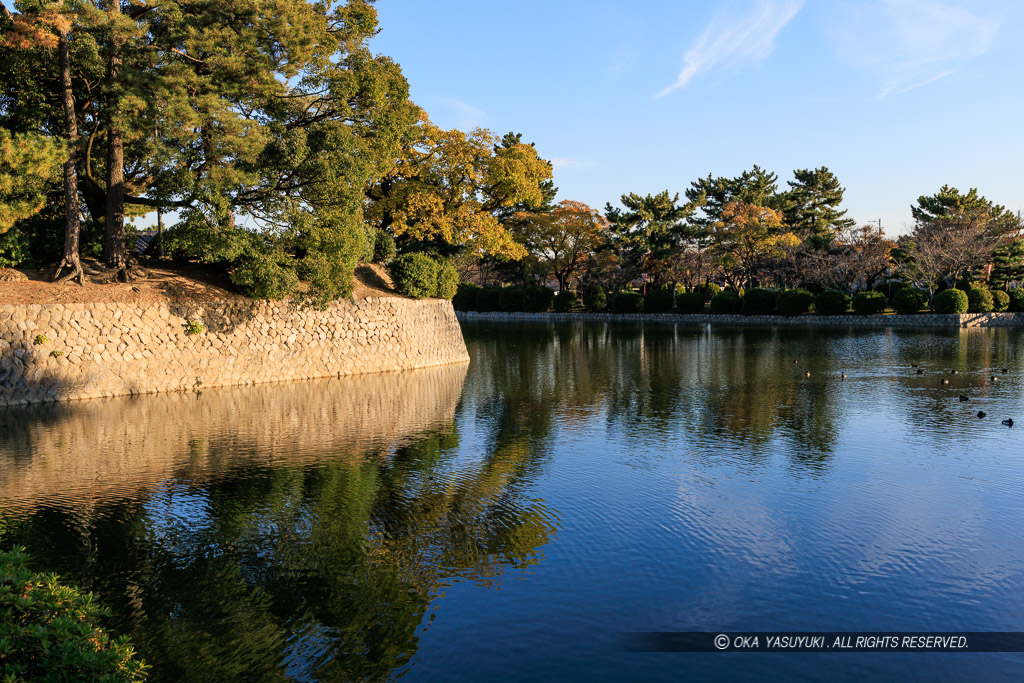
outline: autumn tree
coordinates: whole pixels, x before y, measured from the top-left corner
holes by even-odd
[[[607,223],[599,212],[580,202],[563,200],[549,213],[521,213],[514,229],[517,240],[559,281],[559,291],[564,291],[570,278],[580,270],[588,256],[598,249],[607,236]]]
[[[748,286],[756,281],[759,270],[770,257],[780,255],[783,249],[792,247],[799,243],[799,239],[794,235],[783,230],[784,223],[781,213],[773,209],[739,201],[731,201],[722,208],[719,221],[712,225],[712,234],[716,248],[727,268],[733,268],[741,274],[743,283]]]
[[[803,276],[807,282],[829,289],[851,292],[861,289],[869,289],[885,276],[893,266],[892,253],[897,244],[886,237],[880,228],[870,225],[858,227],[847,227],[830,239],[824,248],[813,250],[805,256],[802,262]]]

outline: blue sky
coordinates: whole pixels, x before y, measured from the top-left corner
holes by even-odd
[[[1013,210],[1024,209],[1024,6],[1020,0],[768,0],[597,2],[523,0],[515,4],[465,1],[379,0],[380,32],[371,47],[397,60],[410,83],[412,98],[441,126],[522,132],[553,165],[560,199],[575,199],[600,209],[625,193],[683,192],[692,180],[708,174],[734,176],[756,164],[778,173],[782,187],[796,168],[830,167],[845,187],[848,214],[862,224],[880,219],[888,234],[900,234],[910,227],[910,204],[944,184],[972,188]]]

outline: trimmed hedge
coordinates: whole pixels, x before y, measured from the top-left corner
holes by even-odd
[[[589,292],[584,297],[584,307],[587,312],[599,312],[604,311],[607,307],[607,297],[602,287],[599,286]]]
[[[867,291],[865,292],[860,292],[853,298],[852,307],[855,313],[862,315],[867,315],[881,313],[885,308],[888,302],[887,298],[883,293],[875,291]]]
[[[478,294],[484,289],[478,285],[467,283],[460,283],[457,288],[456,294],[452,299],[453,306],[456,311],[474,311],[478,310]]]
[[[834,290],[827,290],[820,293],[815,297],[814,305],[815,312],[820,315],[839,315],[846,314],[849,310],[851,305],[852,297],[845,293]]]
[[[522,287],[518,286],[507,286],[500,289],[498,298],[499,310],[503,312],[520,312],[524,310],[524,291]]]
[[[401,294],[418,299],[435,296],[437,292],[438,278],[438,263],[425,254],[418,252],[404,254],[394,259],[391,263],[389,269],[393,281],[397,290]]]
[[[446,261],[438,265],[437,286],[437,290],[436,294],[439,298],[451,300],[457,292],[460,279],[458,272],[454,266],[450,262]]]
[[[741,297],[735,292],[726,290],[716,294],[711,300],[710,305],[712,314],[736,314],[741,312],[743,306]]]
[[[801,315],[808,312],[813,304],[814,300],[814,295],[806,289],[799,288],[786,290],[779,294],[776,302],[776,306],[780,314],[787,316],[794,316]]]
[[[671,311],[673,306],[673,292],[669,289],[649,289],[644,299],[643,313],[663,313]]]
[[[1003,312],[1008,310],[1010,299],[1009,295],[1006,291],[998,290],[991,290],[994,306],[993,310],[997,312]]]
[[[965,313],[968,309],[968,294],[962,290],[956,289],[948,289],[936,294],[933,299],[933,311],[937,313]]]
[[[482,312],[492,312],[501,310],[500,301],[501,288],[493,287],[484,287],[476,294],[476,310]]]
[[[1024,312],[1024,288],[1018,288],[1008,291],[1009,299],[1009,310],[1015,312]]]
[[[579,305],[579,299],[576,292],[569,290],[564,290],[555,294],[554,299],[553,307],[556,312],[568,312],[575,308]]]
[[[545,286],[537,285],[531,285],[523,288],[523,310],[527,312],[545,312],[550,310],[554,296],[554,291]]]
[[[613,301],[613,311],[616,313],[638,313],[643,310],[644,298],[640,293],[629,291],[623,291],[616,294]]]
[[[676,294],[676,308],[679,313],[688,314],[704,313],[706,301],[702,292],[695,291]]]
[[[892,303],[894,309],[901,314],[911,314],[920,312],[928,305],[928,293],[914,287],[903,287],[893,296]]]
[[[701,293],[704,297],[705,301],[709,301],[722,291],[721,287],[714,283],[707,283],[707,284],[698,286],[694,291]]]
[[[984,313],[991,312],[994,307],[994,303],[992,295],[988,289],[978,288],[972,288],[967,292],[968,300],[968,312],[975,313]]]
[[[742,300],[742,313],[745,315],[764,315],[771,314],[775,309],[777,299],[779,295],[777,291],[764,288],[754,288],[746,293]]]

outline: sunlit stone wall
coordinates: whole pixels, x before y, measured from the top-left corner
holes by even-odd
[[[419,368],[470,360],[450,301],[383,297],[333,303],[325,312],[284,303],[243,301],[144,307],[107,303],[0,306],[0,406],[8,405],[324,377]]]

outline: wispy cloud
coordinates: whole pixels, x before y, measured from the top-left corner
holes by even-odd
[[[694,77],[717,66],[735,67],[747,62],[756,62],[764,59],[772,52],[776,35],[802,8],[804,0],[755,0],[746,12],[738,14],[733,6],[719,11],[684,56],[684,65],[675,82],[657,93],[654,97],[662,97],[688,84]]]
[[[443,102],[455,113],[457,127],[461,129],[470,129],[478,127],[482,125],[485,117],[485,112],[478,108],[465,102],[452,98],[443,98]]]
[[[841,45],[850,61],[877,74],[880,81],[879,97],[902,93],[929,84],[956,72],[968,62],[989,50],[999,28],[999,22],[992,18],[981,16],[958,4],[928,0],[881,0],[868,6],[858,3],[852,16],[854,21],[840,21],[842,36]]]
[[[597,165],[593,162],[587,161],[582,161],[566,157],[553,156],[550,160],[552,167],[564,169],[572,169],[590,167]]]

